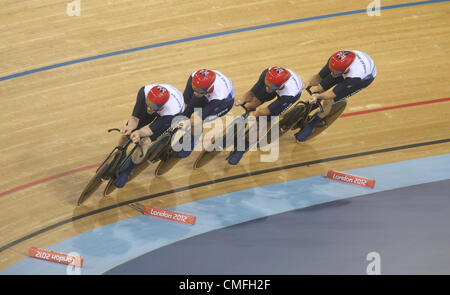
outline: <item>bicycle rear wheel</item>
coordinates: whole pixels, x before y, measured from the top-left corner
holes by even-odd
[[[341,100],[335,103],[334,103],[330,112],[324,119],[324,122],[319,123],[315,128],[313,132],[308,138],[308,140],[316,136],[322,132],[326,129],[342,114],[346,107],[347,103],[345,100]]]
[[[306,115],[307,109],[305,105],[304,104],[300,104],[295,106],[290,110],[286,113],[281,116],[280,123],[279,122],[280,128],[282,133],[284,133],[291,129],[295,129],[298,128],[298,123],[303,120]]]
[[[176,153],[171,150],[170,150],[166,152],[168,154],[164,154],[155,171],[155,176],[160,176],[166,173],[179,162],[182,158],[177,157]]]

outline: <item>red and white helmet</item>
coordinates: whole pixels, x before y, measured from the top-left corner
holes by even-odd
[[[285,82],[290,78],[291,74],[289,71],[281,67],[277,66],[269,68],[269,69],[265,76],[265,82],[266,86],[273,90],[276,90],[282,87]]]
[[[344,73],[348,69],[355,59],[356,56],[354,52],[350,51],[348,51],[342,50],[344,51],[339,51],[333,54],[329,60],[329,66],[330,70],[334,71],[340,74]]]
[[[197,71],[196,71],[192,79],[192,85],[195,91],[199,92],[201,94],[211,93],[214,89],[213,85],[216,78],[216,72],[205,69],[201,69]]]
[[[147,105],[153,109],[155,111],[159,110],[160,109],[166,104],[169,99],[170,95],[169,91],[164,87],[160,85],[155,85],[157,86],[152,87],[149,92],[147,96]]]

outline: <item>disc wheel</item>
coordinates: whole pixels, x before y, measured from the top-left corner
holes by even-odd
[[[329,114],[324,118],[324,122],[321,123],[316,126],[313,132],[308,138],[308,140],[309,140],[318,135],[330,126],[344,111],[346,107],[347,103],[345,100],[341,100],[333,104],[332,109],[331,109]]]
[[[166,173],[179,162],[182,158],[177,157],[175,152],[174,152],[170,150],[164,155],[163,156],[157,167],[155,171],[155,176],[160,176]]]

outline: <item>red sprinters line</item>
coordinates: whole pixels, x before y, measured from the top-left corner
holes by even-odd
[[[68,175],[86,170],[97,167],[101,164],[100,163],[93,165],[91,165],[87,166],[68,171],[58,174],[45,178],[37,180],[27,184],[19,186],[4,192],[0,193],[0,197],[28,188],[33,186],[39,184],[55,179]]]
[[[71,174],[98,167],[101,164],[95,164],[79,168],[58,174],[45,178],[37,180],[32,182],[9,190],[4,192],[0,193],[0,198],[7,195],[30,187]],[[450,101],[450,97],[448,98],[444,98],[418,102],[407,104],[397,105],[386,107],[379,108],[368,110],[356,112],[346,113],[343,114],[339,117],[348,117],[357,115],[361,115],[370,113],[383,111],[402,108],[435,103]]]
[[[408,107],[422,105],[447,101],[449,102],[450,98],[442,98],[440,99],[439,99],[424,101],[407,104],[397,105],[386,107],[379,108],[357,112],[347,113],[342,114],[340,117],[347,117],[356,115],[360,115],[374,112],[378,112],[382,111],[395,109]]]

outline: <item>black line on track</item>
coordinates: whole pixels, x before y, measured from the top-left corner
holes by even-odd
[[[364,152],[350,154],[332,157],[310,161],[262,170],[226,177],[179,188],[145,196],[136,199],[125,201],[120,203],[95,210],[89,212],[69,219],[64,220],[39,230],[0,247],[0,252],[5,250],[22,242],[61,226],[74,221],[113,209],[133,203],[171,194],[209,185],[257,175],[306,166],[321,163],[364,156],[414,148],[450,142],[450,138],[438,140],[418,143]]]

